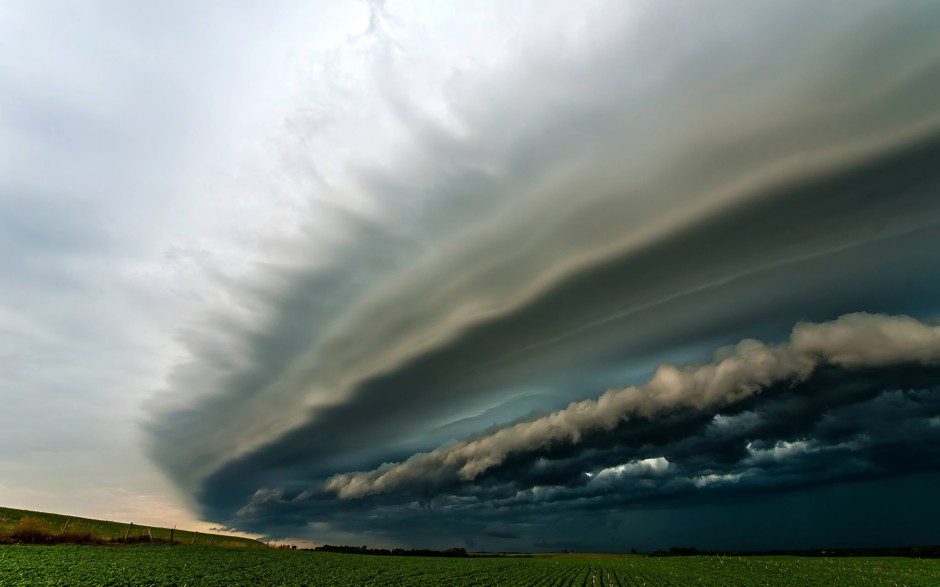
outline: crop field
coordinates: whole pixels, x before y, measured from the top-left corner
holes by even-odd
[[[0,536],[13,534],[24,519],[28,519],[41,532],[52,535],[56,535],[66,532],[77,535],[86,534],[105,540],[121,540],[126,535],[129,540],[148,538],[152,536],[154,540],[162,540],[169,541],[171,532],[169,528],[151,527],[137,525],[129,526],[129,522],[118,522],[68,516],[64,515],[0,507]],[[247,538],[195,532],[177,529],[173,536],[175,540],[185,544],[197,544],[223,546],[264,547],[263,543]]]
[[[580,557],[534,558],[434,558],[370,556],[267,549],[244,549],[181,545],[146,545],[116,547],[65,545],[50,546],[16,545],[0,546],[0,586],[25,586],[142,585],[211,586],[307,585],[312,586],[476,586],[483,587],[514,586],[550,587],[669,586],[685,587],[699,585],[730,586],[940,586],[940,561],[922,559],[874,558],[722,557],[654,557],[630,556],[601,558]]]

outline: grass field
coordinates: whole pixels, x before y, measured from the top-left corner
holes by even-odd
[[[0,538],[14,534],[22,525],[24,518],[29,518],[28,523],[43,533],[53,536],[60,535],[64,531],[74,536],[88,535],[104,541],[123,539],[126,531],[130,540],[149,539],[151,533],[155,541],[165,540],[169,542],[171,530],[167,528],[151,527],[149,535],[147,526],[131,526],[128,532],[129,522],[115,522],[9,508],[0,508]],[[253,539],[213,534],[199,533],[177,529],[174,533],[174,540],[186,544],[197,544],[221,546],[263,547],[265,545]]]
[[[117,547],[65,545],[49,546],[20,545],[0,547],[0,583],[3,587],[49,585],[246,586],[439,586],[518,587],[703,586],[940,586],[940,560],[889,558],[707,557],[660,557],[625,556],[617,558],[441,558],[389,557],[265,549],[241,549],[200,546],[140,545]]]

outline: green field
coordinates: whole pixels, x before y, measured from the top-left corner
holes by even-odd
[[[46,546],[20,545],[0,547],[0,583],[3,587],[52,585],[241,586],[283,585],[334,586],[521,586],[545,587],[576,586],[594,587],[623,586],[667,586],[686,587],[698,585],[733,586],[940,586],[940,560],[889,558],[713,557],[674,557],[648,558],[644,556],[536,558],[441,558],[389,557],[265,549],[242,549],[202,546],[138,545],[113,547],[68,545]]]
[[[115,522],[40,512],[0,507],[0,538],[13,534],[20,527],[22,519],[27,518],[43,532],[52,535],[58,535],[64,531],[73,535],[88,534],[98,539],[107,540],[122,540],[126,531],[129,540],[149,539],[150,535],[157,541],[169,541],[171,530],[167,528],[153,527],[142,526],[136,525],[128,527],[130,522]],[[177,529],[174,533],[174,540],[186,544],[198,544],[222,546],[264,547],[265,545],[255,540],[246,538],[204,533],[195,533],[190,531]]]

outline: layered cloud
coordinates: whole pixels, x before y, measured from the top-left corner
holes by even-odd
[[[474,480],[481,474],[502,464],[510,457],[547,449],[556,444],[578,444],[584,435],[626,426],[634,419],[653,420],[668,412],[677,410],[714,411],[745,400],[775,385],[788,384],[796,386],[808,379],[820,365],[833,365],[848,369],[879,368],[898,365],[940,366],[940,327],[926,325],[910,318],[893,318],[863,314],[851,314],[825,324],[800,324],[794,330],[789,343],[770,347],[754,340],[743,341],[734,347],[719,350],[713,363],[680,368],[672,365],[661,365],[650,380],[642,385],[609,391],[597,399],[573,403],[568,408],[530,422],[523,422],[473,440],[460,442],[375,471],[333,476],[324,488],[348,499],[405,488]],[[606,470],[597,476],[604,479]]]
[[[587,538],[571,526],[605,527],[602,534],[588,539],[595,547],[610,547],[606,540],[632,539],[647,546],[663,546],[681,539],[680,527],[706,540],[734,547],[862,545],[871,540],[911,540],[930,536],[912,510],[884,504],[866,529],[847,536],[818,522],[828,513],[891,487],[919,502],[935,487],[940,435],[940,367],[937,344],[937,328],[908,318],[855,314],[824,324],[802,324],[795,328],[791,341],[763,354],[765,361],[747,361],[751,374],[771,372],[783,355],[794,365],[806,365],[775,377],[741,377],[743,348],[770,350],[754,340],[717,352],[715,364],[665,368],[660,372],[681,371],[694,385],[683,390],[699,399],[702,389],[717,390],[731,380],[737,395],[712,402],[672,400],[670,409],[659,406],[646,416],[633,411],[610,426],[597,422],[599,402],[584,402],[548,417],[512,426],[374,472],[338,475],[321,487],[261,489],[233,519],[237,524],[277,527],[283,532],[306,527],[310,519],[355,530],[370,539],[394,543],[401,535],[439,545],[464,537],[516,541],[514,548],[544,548],[536,543],[547,541],[569,548],[572,541]],[[776,531],[757,539],[741,520],[722,522],[720,529],[702,521],[721,511],[732,513],[744,507]],[[477,457],[488,447],[489,467],[463,479],[454,461],[467,455],[467,446],[474,446]],[[530,434],[498,463],[491,458],[494,439],[518,438],[530,423],[544,434]],[[642,518],[664,525],[658,538],[641,538],[650,528],[620,528]],[[799,504],[796,519],[774,509],[789,498]],[[811,522],[815,537],[791,527]],[[564,422],[568,426],[549,429],[545,421]],[[681,525],[662,519],[679,516]],[[498,522],[501,536],[489,532]],[[780,537],[792,531],[789,543]]]
[[[329,524],[335,533],[377,530],[326,514],[326,503],[359,513],[437,499],[479,504],[555,495],[616,504],[602,489],[643,478],[643,499],[759,483],[777,449],[808,461],[877,445],[852,436],[822,443],[813,436],[756,434],[749,450],[732,431],[767,426],[762,406],[786,411],[784,388],[809,389],[828,376],[869,389],[846,405],[875,401],[905,365],[925,378],[937,356],[937,329],[920,320],[850,312],[933,315],[940,290],[940,199],[940,56],[935,5],[925,3],[887,8],[874,2],[786,4],[718,3],[707,10],[693,3],[493,6],[417,25],[393,6],[373,5],[371,27],[317,66],[316,88],[281,141],[289,163],[277,187],[303,194],[307,236],[277,241],[272,258],[253,276],[228,286],[237,311],[207,315],[182,335],[190,355],[153,406],[147,451],[208,517],[263,530],[276,519]],[[731,450],[735,467],[688,463],[695,441]],[[712,349],[750,337],[704,364],[684,367],[657,364],[705,358]],[[640,451],[646,442],[680,452]],[[807,399],[806,413],[831,404]]]

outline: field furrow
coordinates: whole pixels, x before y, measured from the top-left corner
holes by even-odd
[[[0,545],[0,586],[11,587],[42,585],[96,586],[103,585],[149,586],[190,585],[229,587],[275,585],[286,586],[379,587],[402,586],[427,587],[625,587],[762,585],[771,587],[816,586],[872,587],[886,585],[897,587],[935,587],[940,584],[940,560],[892,558],[709,557],[645,557],[641,556],[579,557],[497,557],[433,558],[358,555],[267,549],[226,548],[207,546],[146,544],[123,546],[33,545]]]

